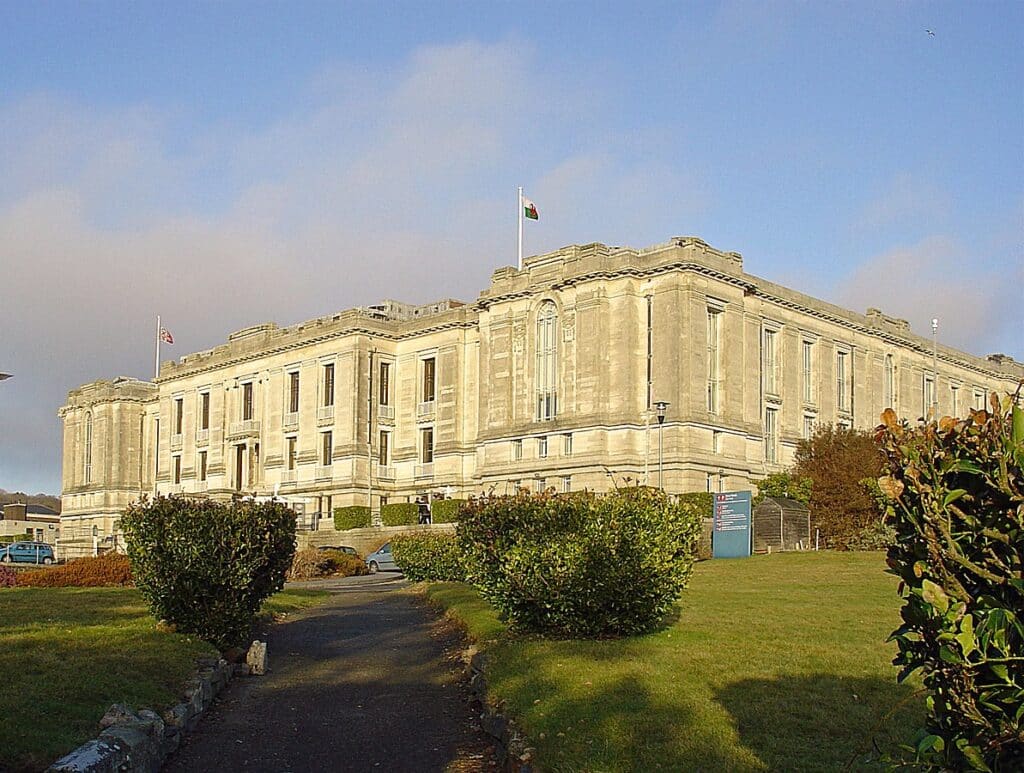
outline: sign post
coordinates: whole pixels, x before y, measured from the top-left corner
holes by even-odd
[[[748,490],[739,492],[725,492],[715,494],[712,550],[714,558],[724,558],[747,557],[751,556],[751,512],[752,494]]]

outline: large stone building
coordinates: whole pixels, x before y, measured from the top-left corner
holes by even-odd
[[[911,419],[933,412],[961,415],[985,402],[989,392],[1012,391],[1024,376],[1024,366],[1003,355],[975,357],[912,333],[907,323],[870,308],[864,316],[745,273],[740,254],[716,250],[696,238],[682,237],[643,250],[586,244],[527,259],[522,269],[500,268],[475,303],[448,300],[420,307],[388,301],[285,327],[264,323],[233,333],[223,345],[164,364],[154,384],[125,378],[93,382],[71,392],[64,408],[63,532],[66,539],[113,538],[120,509],[144,493],[186,493],[227,499],[237,492],[278,495],[305,506],[305,519],[343,505],[400,501],[439,492],[454,496],[511,491],[516,487],[602,490],[629,477],[674,491],[750,489],[758,478],[789,465],[797,444],[818,422],[872,428],[887,405]],[[657,403],[667,403],[659,427]]]

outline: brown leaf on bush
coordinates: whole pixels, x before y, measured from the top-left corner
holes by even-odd
[[[894,410],[890,408],[886,408],[881,415],[881,421],[888,429],[896,434],[901,434],[901,429],[897,415]]]
[[[904,489],[904,484],[891,476],[883,476],[878,478],[878,484],[880,489],[888,498],[893,500],[898,499]]]
[[[972,411],[972,417],[976,425],[983,425],[987,422],[989,418],[989,414],[984,410],[980,410],[976,411]]]
[[[955,428],[957,424],[957,420],[950,416],[943,416],[939,422],[939,427],[941,431],[946,432],[950,431]]]

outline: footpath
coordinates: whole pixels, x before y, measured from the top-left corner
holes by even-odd
[[[393,575],[381,574],[368,577],[304,584],[329,590],[333,595],[323,604],[294,614],[267,629],[269,673],[233,680],[162,770],[177,773],[206,773],[210,771],[265,771],[301,773],[307,771],[392,771],[464,773],[493,770],[493,752],[469,702],[460,660],[453,658],[459,636],[437,624],[437,616],[413,596],[402,591],[406,584]]]

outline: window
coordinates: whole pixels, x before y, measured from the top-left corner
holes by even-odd
[[[379,465],[384,466],[388,466],[390,457],[389,452],[390,432],[381,430],[379,433],[378,460]]]
[[[803,417],[802,432],[802,439],[809,439],[813,436],[814,416],[805,414]]]
[[[883,408],[895,407],[895,370],[894,359],[891,354],[886,354],[884,362],[883,387]]]
[[[777,330],[765,329],[763,333],[762,368],[764,391],[769,394],[778,394],[777,378],[776,374],[777,366]]]
[[[436,361],[434,357],[422,360],[423,371],[422,392],[422,402],[433,402],[435,399],[435,375]]]
[[[980,389],[975,389],[973,392],[973,406],[975,410],[984,410],[986,405],[986,395],[984,390]]]
[[[287,470],[295,470],[297,462],[297,437],[293,435],[286,438],[286,460]]]
[[[766,408],[765,413],[764,440],[764,457],[766,462],[773,463],[777,461],[777,409],[771,408]]]
[[[293,371],[288,374],[288,386],[289,390],[288,405],[288,413],[297,413],[299,409],[299,399],[300,375],[298,371]]]
[[[721,447],[722,431],[712,430],[712,454],[718,455],[722,453]]]
[[[562,480],[562,493],[569,493],[571,490],[571,476],[563,476],[561,480]]]
[[[557,311],[553,301],[545,301],[538,310],[536,336],[536,372],[535,376],[537,403],[536,419],[541,420],[550,420],[557,416]]]
[[[332,463],[333,439],[333,435],[332,431],[327,431],[322,433],[321,462],[321,466],[330,466]]]
[[[174,399],[174,434],[181,435],[183,426],[183,409],[184,397],[178,397]]]
[[[84,483],[91,483],[92,456],[93,442],[93,414],[90,412],[86,414],[85,422],[84,477]]]
[[[545,492],[545,484],[546,482],[544,478],[538,476],[534,480],[535,488],[535,492],[539,494]]]
[[[522,440],[516,440],[511,441],[511,456],[513,461],[517,461],[522,459],[523,451],[523,447]]]
[[[323,400],[322,405],[325,407],[333,406],[335,402],[335,365],[332,363],[323,365]]]
[[[379,369],[379,405],[386,406],[390,404],[389,400],[390,390],[390,375],[391,363],[387,362],[381,362]]]
[[[719,412],[720,347],[720,325],[722,310],[714,308],[708,308],[707,313],[707,408],[708,412],[715,414]]]
[[[647,335],[646,339],[647,345],[646,372],[646,407],[648,411],[652,408],[653,390],[653,296],[646,296],[646,303],[647,329]]]
[[[710,493],[715,491],[714,484],[715,476],[711,473],[706,473],[706,492]]]
[[[548,455],[548,440],[547,436],[542,436],[538,438],[538,458],[546,458]]]
[[[176,455],[172,457],[173,472],[173,476],[172,480],[174,484],[180,484],[181,480],[181,455]]]
[[[933,409],[935,402],[935,384],[932,376],[928,375],[923,377],[922,392],[922,415],[928,417]]]
[[[421,429],[420,436],[420,456],[422,464],[428,464],[433,462],[434,458],[434,432],[433,427],[426,427]]]
[[[247,382],[242,385],[242,420],[253,420],[253,382]]]
[[[803,401],[806,403],[814,403],[813,386],[813,342],[805,340],[802,343],[802,352],[801,365],[802,379]]]
[[[241,491],[244,484],[243,480],[245,453],[245,444],[239,444],[235,446],[235,473],[234,478],[236,491]]]
[[[204,483],[207,479],[207,450],[203,450],[198,453],[198,480]]]
[[[959,393],[960,389],[959,385],[950,384],[951,402],[951,414],[954,418],[958,417],[960,409],[959,400]]]
[[[572,433],[567,433],[563,435],[563,456],[571,456],[573,452],[573,437]]]
[[[199,394],[199,430],[208,430],[210,423],[210,392],[203,392]]]
[[[836,358],[836,379],[837,399],[836,403],[838,411],[848,412],[850,408],[849,391],[848,387],[849,379],[849,352],[843,351],[838,351]]]

